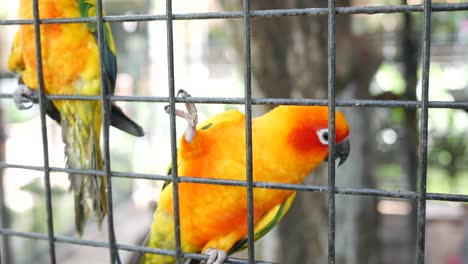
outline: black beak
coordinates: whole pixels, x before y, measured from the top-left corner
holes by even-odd
[[[346,160],[349,155],[350,151],[350,143],[348,139],[347,139],[335,145],[335,160],[339,159],[339,161],[338,166],[342,165]],[[328,161],[328,157],[327,155],[326,161]]]

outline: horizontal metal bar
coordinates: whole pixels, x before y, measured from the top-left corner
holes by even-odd
[[[40,233],[30,232],[23,232],[10,229],[0,228],[0,235],[10,236],[14,236],[27,238],[43,240],[49,240],[48,235]],[[55,238],[58,236],[55,236],[54,239],[55,241]]]
[[[87,246],[106,248],[114,247],[123,250],[176,256],[176,251],[138,246],[86,240],[70,237],[28,232],[21,232],[13,230],[0,228],[0,235],[9,236],[14,236]],[[445,201],[468,202],[468,195],[432,193],[424,193],[423,198],[419,193],[412,191],[394,191],[374,189],[342,187],[335,187],[331,192],[340,195],[361,195],[379,197]],[[422,6],[393,5],[395,6],[349,7],[336,7],[336,14],[383,14],[407,12],[423,12]],[[327,15],[330,11],[326,8],[306,8],[298,9],[255,10],[247,12],[247,17],[267,18],[289,16],[304,16]],[[101,100],[140,102],[150,102],[169,103],[169,97],[123,96],[88,96],[66,95],[49,95],[45,98],[56,100]],[[336,106],[355,107],[391,107],[422,108],[421,101],[379,100],[336,100]],[[170,20],[225,19],[240,19],[246,16],[241,10],[233,12],[215,12],[172,14]],[[322,99],[257,98],[250,101],[251,105],[327,105],[328,100]],[[301,185],[266,182],[250,182],[252,187],[261,188],[329,193],[330,189],[326,186]],[[47,169],[41,166],[35,166],[0,163],[0,168],[9,168],[33,170],[38,171],[59,172],[83,174],[107,175],[104,171],[74,169],[53,167]],[[153,15],[145,14],[143,15],[123,15],[100,17],[100,22],[149,21],[166,21],[168,16],[159,14]],[[189,98],[175,98],[174,102],[180,103],[187,102],[215,104],[245,104],[245,98],[221,98],[191,97]],[[191,177],[181,177],[175,179],[176,182],[215,184],[244,187],[248,186],[247,181],[240,181]],[[133,179],[165,180],[174,180],[170,175],[163,175],[107,171],[114,177]],[[36,20],[36,23],[48,24],[67,23],[83,23],[98,22],[98,17],[87,17],[85,18],[68,18]],[[427,101],[423,108],[441,108],[468,109],[468,102]],[[435,12],[468,10],[468,2],[458,4],[440,4],[432,6],[431,11]],[[22,25],[35,23],[32,19],[19,19],[15,20],[0,20],[0,25]],[[182,253],[182,256],[206,261],[207,256],[200,254]],[[248,263],[248,261],[229,257],[226,262],[231,263]],[[12,94],[0,94],[0,99],[11,98]]]
[[[97,241],[91,240],[87,240],[71,237],[62,236],[56,235],[53,241],[86,246],[95,247],[109,248],[110,244],[106,242]],[[48,240],[48,236],[44,234],[32,232],[22,232],[14,230],[0,228],[0,234],[10,236],[14,236],[35,239],[44,240]],[[174,255],[174,251],[163,249],[158,249],[138,246],[123,245],[119,244],[115,246],[120,249],[124,249],[130,251],[145,252],[166,255]]]
[[[72,244],[84,246],[104,248],[109,248],[110,244],[107,242],[96,241],[92,240],[88,240],[77,238],[65,236],[55,235],[53,239],[56,242]],[[131,245],[123,244],[115,244],[115,247],[122,250],[137,252],[141,252],[158,254],[171,256],[175,256],[175,251],[163,249],[153,248],[142,246]],[[0,235],[20,237],[24,238],[42,240],[49,240],[48,236],[45,234],[33,232],[24,232],[8,229],[0,228]],[[207,260],[208,256],[202,254],[188,253],[183,253],[183,257],[191,258],[199,260]],[[230,263],[248,263],[248,261],[243,259],[228,257],[225,262]],[[254,263],[261,264],[267,264],[272,262],[257,261]]]
[[[73,18],[54,18],[40,19],[40,24],[62,24],[81,23],[97,22],[97,17],[77,17]],[[6,20],[0,20],[0,25],[24,25],[33,24],[33,19],[10,19]]]
[[[71,237],[55,235],[53,240],[57,242],[73,244],[85,246],[107,248],[111,245],[106,242],[87,240]],[[176,253],[171,250],[151,248],[148,247],[122,244],[115,244],[116,248],[128,251],[152,253],[166,255],[173,255]],[[24,232],[8,229],[0,228],[0,235],[21,237],[30,239],[49,240],[48,235],[40,233],[30,232]],[[452,195],[446,194],[428,193],[426,198],[429,200],[438,200],[451,201],[468,202],[468,195]],[[392,193],[395,198],[408,198],[417,199],[417,192],[401,191],[394,192],[392,191],[386,191],[371,189],[373,190],[366,190],[366,195],[380,195],[384,193]],[[337,187],[337,194],[355,194],[356,189],[350,188],[343,188]],[[206,260],[207,256],[201,254],[187,253],[183,253],[183,256],[201,260]],[[245,260],[233,258],[228,258],[227,263],[249,263]],[[327,187],[323,186],[325,192],[327,191]],[[256,263],[270,263],[268,262],[261,262],[257,261]],[[363,192],[359,193],[363,195]]]
[[[421,101],[399,100],[384,100],[362,99],[341,100],[337,99],[336,102],[336,106],[347,107],[379,107],[394,108],[398,107],[413,108],[421,108]],[[327,99],[271,98],[252,98],[252,104],[257,105],[327,105]],[[235,104],[242,105],[245,103],[245,99],[241,98],[225,98],[203,97],[188,97],[186,98],[178,97],[174,99],[178,103],[183,103],[188,102],[210,104]],[[109,96],[110,101],[141,102],[168,103],[170,98],[166,97],[135,96]],[[429,101],[429,108],[440,108],[463,109],[468,109],[468,102],[440,101]],[[45,96],[47,99],[56,100],[88,100],[95,101],[100,100],[100,96],[68,95],[61,95],[53,94]],[[0,99],[11,99],[13,94],[5,93],[0,93]]]
[[[360,195],[392,198],[415,199],[418,197],[418,193],[413,191],[391,190],[385,190],[361,188],[340,187],[336,187],[335,194],[348,195]],[[328,193],[328,187],[326,186],[295,184],[289,184],[270,182],[254,182],[253,185],[255,188],[276,189],[284,190],[303,191],[324,193]],[[247,186],[245,181],[237,180],[232,180],[205,178],[184,176],[179,178],[179,182],[196,183],[222,185],[243,187]],[[148,174],[125,172],[112,172],[112,177],[132,179],[142,179],[163,181],[172,180],[172,177],[168,175]],[[429,200],[463,202],[468,202],[468,195],[456,194],[428,193],[427,196],[427,200]],[[80,174],[86,174],[105,175],[103,171],[89,170],[74,169],[54,167],[50,167],[50,172],[60,172]],[[37,166],[30,166],[4,163],[0,161],[0,168],[10,168],[43,171],[43,167]]]
[[[442,201],[461,202],[468,202],[468,195],[458,194],[453,194],[433,193],[427,193],[426,198],[426,200]]]
[[[369,15],[376,14],[383,14],[407,12],[422,12],[422,6],[418,5],[393,5],[389,6],[366,6],[344,7],[336,7],[337,14],[365,14]],[[254,10],[250,11],[250,17],[272,17],[295,16],[327,15],[329,9],[325,8],[305,8],[303,9],[284,9],[262,10]],[[233,11],[231,12],[207,12],[197,13],[175,14],[171,15],[173,20],[188,20],[211,19],[239,19],[243,17],[243,11]],[[116,15],[103,17],[105,22],[147,21],[162,21],[166,20],[166,15],[162,14],[156,14],[154,15],[146,14],[140,15]],[[69,23],[86,23],[98,21],[96,17],[86,17],[84,18],[78,17],[76,18],[67,18],[41,19],[39,23],[46,24]],[[453,4],[435,4],[431,7],[433,12],[459,11],[468,10],[468,3],[455,3]],[[33,24],[33,19],[18,19],[6,20],[0,20],[0,25],[16,25]]]

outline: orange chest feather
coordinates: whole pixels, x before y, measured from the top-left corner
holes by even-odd
[[[179,183],[179,202],[181,233],[184,241],[202,248],[208,241],[234,233],[238,234],[239,238],[244,236],[247,232],[247,196],[245,187],[224,186],[205,184]],[[267,211],[276,205],[282,203],[291,193],[291,191],[286,191],[259,189],[254,189],[254,223],[267,212]],[[173,213],[172,199],[166,201],[166,203],[160,205]]]
[[[92,82],[99,78],[99,69],[97,45],[93,35],[88,29],[86,24],[45,24],[41,26],[41,42],[44,79],[47,93],[54,93],[68,94],[79,93],[86,94],[90,92],[79,91],[80,88],[85,87],[87,82]],[[22,51],[25,68],[22,73],[23,79],[28,86],[32,88],[37,88],[37,73],[36,50],[34,42],[34,29],[32,25],[20,26],[19,33],[20,40],[18,44]],[[40,18],[49,18],[80,17],[76,1],[57,1],[43,0],[39,2]],[[32,19],[32,7],[31,0],[23,0],[20,6],[20,18]]]
[[[247,233],[247,196],[245,187],[240,187],[209,184],[179,183],[179,204],[181,220],[181,233],[185,240],[200,246],[214,238],[234,232],[243,235]],[[213,133],[217,137],[213,138],[209,135],[191,146],[186,145],[186,142],[182,141],[179,155],[179,175],[184,176],[245,181],[246,177],[245,154],[245,138],[241,129],[240,133],[233,129],[225,129],[222,134]],[[267,189],[254,189],[254,216],[255,222],[272,207],[283,202],[291,193],[290,191],[283,191]],[[254,160],[255,164],[254,175],[256,181],[274,181],[275,176],[282,177],[282,175],[272,175],[272,171],[260,158]],[[161,202],[160,206],[173,213],[172,194],[168,194],[171,198]],[[166,188],[164,192],[172,192],[172,188]],[[194,147],[193,152],[189,147]],[[262,155],[260,152],[254,155]]]

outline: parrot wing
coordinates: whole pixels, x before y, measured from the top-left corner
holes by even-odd
[[[237,121],[243,120],[244,118],[244,114],[237,110],[233,109],[231,109],[223,112],[217,115],[215,115],[209,118],[202,123],[197,126],[197,130],[205,130],[209,128],[218,127],[226,125],[230,125]]]
[[[120,130],[137,137],[141,137],[145,135],[143,128],[134,121],[124,113],[120,107],[113,103],[111,105],[110,125],[111,125]],[[60,113],[51,100],[45,100],[45,107],[47,115],[54,120],[59,124],[61,124],[61,118]]]
[[[286,199],[283,203],[276,206],[271,209],[261,218],[257,222],[254,227],[254,240],[257,241],[274,228],[280,221],[286,213],[290,208],[295,198],[296,194],[295,192]],[[229,255],[240,250],[245,249],[248,245],[248,238],[244,237],[235,244],[228,253]]]
[[[124,113],[120,107],[113,103],[111,104],[111,108],[110,125],[111,125],[125,132],[137,137],[141,137],[145,135],[143,128],[134,121]]]
[[[141,137],[145,135],[143,128],[134,121],[123,112],[121,108],[112,102],[111,106],[110,125],[111,125],[121,130],[134,136]],[[19,33],[17,32],[13,43],[11,52],[8,63],[9,68],[13,71],[18,74],[18,84],[25,85],[25,84],[21,75],[25,68],[24,60],[21,47],[19,43]],[[44,103],[45,109],[48,116],[54,120],[59,124],[61,124],[61,117],[60,113],[54,104],[51,99],[47,99]],[[112,75],[115,76],[116,66],[114,66]],[[33,99],[33,103],[38,103],[38,98]],[[115,77],[109,79],[115,80]]]
[[[104,58],[106,74],[106,81],[107,87],[109,94],[114,94],[115,86],[117,71],[117,64],[115,48],[114,42],[109,24],[106,22],[103,28],[104,38]],[[92,17],[96,16],[95,0],[79,0],[79,9],[81,17]],[[87,25],[90,32],[92,32],[96,40],[96,43],[98,43],[97,26],[95,22],[89,22]]]
[[[104,59],[106,78],[106,83],[109,94],[113,95],[115,91],[115,87],[117,74],[117,63],[115,46],[110,26],[107,22],[103,27],[104,39]],[[111,125],[123,131],[135,136],[140,137],[144,135],[143,129],[135,122],[124,114],[120,107],[113,103],[111,105]],[[79,0],[79,9],[82,17],[96,16],[95,0]],[[98,41],[96,23],[91,22],[87,24],[88,28],[93,34],[97,43]]]

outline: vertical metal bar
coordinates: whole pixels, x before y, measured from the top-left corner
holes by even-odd
[[[424,17],[422,43],[422,75],[421,112],[420,150],[420,164],[418,200],[417,229],[417,264],[423,264],[425,261],[425,235],[426,213],[426,191],[427,169],[427,151],[428,123],[429,81],[430,59],[431,37],[431,0],[425,0],[423,14]]]
[[[246,146],[246,168],[247,202],[248,216],[247,214],[248,236],[248,257],[249,263],[255,263],[254,238],[254,199],[253,188],[252,155],[252,109],[251,86],[251,38],[250,31],[251,27],[250,18],[250,0],[243,0],[243,7],[244,31],[244,71],[245,93],[245,124]]]
[[[173,35],[173,25],[172,2],[171,0],[166,0],[166,4],[167,48],[168,72],[169,103],[170,111],[170,126],[171,148],[171,156],[172,168],[171,172],[173,187],[173,200],[174,222],[174,228],[176,248],[175,250],[176,256],[176,263],[181,263],[182,250],[181,249],[180,227],[179,194],[178,180],[177,145],[176,125],[175,106],[175,91],[174,68],[174,58]]]
[[[111,263],[116,263],[118,256],[118,251],[116,247],[116,242],[114,225],[113,210],[112,187],[112,183],[110,157],[109,145],[110,105],[110,101],[108,96],[109,92],[112,88],[107,86],[109,85],[106,79],[107,74],[105,66],[105,46],[104,25],[102,0],[96,0],[97,32],[97,36],[99,52],[100,76],[101,93],[100,96],[102,113],[103,149],[104,169],[106,180],[107,203],[108,217],[107,216],[108,224],[108,238],[110,246],[109,251]]]
[[[56,263],[55,243],[53,219],[52,202],[51,194],[50,177],[48,142],[46,122],[45,97],[43,74],[42,55],[40,27],[40,17],[38,0],[32,1],[33,7],[33,14],[35,37],[35,41],[37,69],[37,73],[39,96],[39,104],[40,112],[41,130],[43,147],[44,169],[44,180],[46,199],[47,223],[49,250],[49,252],[52,264]]]
[[[403,19],[403,23],[401,33],[401,51],[403,71],[403,75],[405,82],[404,100],[417,101],[418,65],[419,63],[419,53],[420,47],[414,35],[414,14],[408,12],[402,13]],[[417,191],[419,155],[418,154],[419,137],[418,128],[418,109],[405,107],[403,110],[403,140],[402,144],[403,148],[401,153],[405,157],[400,159],[405,171],[406,184],[408,185],[408,190],[413,191]],[[417,199],[412,199],[407,202],[409,202],[411,210],[406,219],[407,228],[411,231],[406,233],[406,238],[410,246],[408,248],[409,252],[416,252],[417,237],[413,234],[417,229]],[[407,5],[409,0],[400,0],[402,5]]]
[[[3,173],[5,168],[2,166],[0,166],[0,228],[8,229],[10,225],[10,216],[7,210],[5,202],[4,173]],[[1,237],[0,259],[0,263],[13,263],[12,255],[10,251],[10,241],[9,236],[3,235]],[[0,162],[5,162],[5,147],[6,142],[5,125],[4,112],[2,107],[0,107]]]
[[[335,141],[335,108],[336,104],[335,99],[335,80],[336,74],[335,70],[336,56],[336,9],[335,0],[329,0],[328,3],[328,79],[328,97],[329,119],[329,146],[328,183],[328,258],[328,263],[332,264],[335,263],[335,230],[336,226],[335,217]]]

